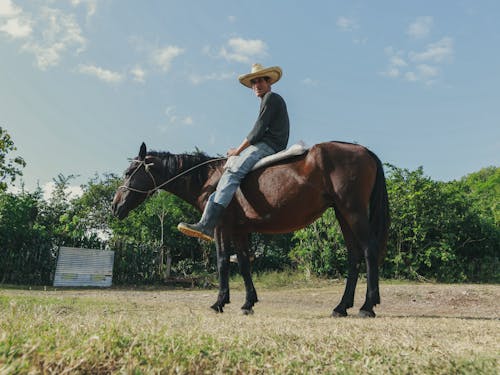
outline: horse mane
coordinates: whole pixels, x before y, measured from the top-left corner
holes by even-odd
[[[209,160],[215,158],[197,150],[191,153],[174,154],[169,152],[157,151],[148,151],[147,156],[157,157],[161,160],[165,172],[170,176],[175,176],[182,172],[199,165]],[[199,183],[203,183],[208,177],[208,172],[212,165],[212,163],[208,163],[196,168],[191,172],[188,175],[190,179],[194,179]]]

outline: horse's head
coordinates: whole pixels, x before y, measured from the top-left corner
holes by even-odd
[[[112,205],[113,214],[120,219],[125,218],[129,212],[138,206],[151,194],[157,190],[157,186],[158,172],[155,167],[155,157],[147,156],[146,145],[142,143],[139,154],[131,163],[125,172],[123,184],[120,186],[115,194]]]

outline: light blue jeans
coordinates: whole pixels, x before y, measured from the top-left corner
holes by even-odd
[[[222,206],[227,207],[231,201],[243,178],[250,172],[253,167],[259,160],[277,152],[263,141],[254,145],[251,145],[241,152],[232,162],[230,166],[226,169],[221,178],[214,193],[212,193],[209,199]]]

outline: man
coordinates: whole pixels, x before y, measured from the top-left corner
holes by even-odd
[[[227,157],[233,157],[222,176],[214,193],[210,195],[199,223],[194,224],[180,223],[177,228],[186,235],[212,241],[214,230],[224,210],[229,204],[243,179],[260,159],[285,149],[288,143],[289,131],[289,121],[286,104],[282,97],[271,91],[271,85],[277,82],[282,77],[282,70],[278,66],[266,68],[259,64],[253,64],[251,73],[240,76],[239,80],[243,85],[252,89],[257,97],[261,98],[260,112],[258,118],[249,134],[237,148],[231,148],[227,153]]]

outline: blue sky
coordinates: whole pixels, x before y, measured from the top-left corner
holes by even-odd
[[[283,67],[284,76],[273,88],[287,101],[291,123],[290,143],[302,140],[309,145],[323,141],[338,140],[360,143],[370,148],[385,162],[413,170],[420,165],[431,178],[445,181],[459,178],[487,166],[500,164],[500,2],[495,0],[417,1],[200,1],[173,1],[84,0],[34,1],[0,0],[0,126],[6,128],[27,163],[23,179],[28,190],[47,183],[59,174],[80,176],[74,183],[83,183],[96,173],[122,172],[143,141],[152,149],[180,153],[198,148],[214,156],[238,145],[248,133],[257,115],[259,100],[236,80],[239,75],[248,72],[253,62]]]

